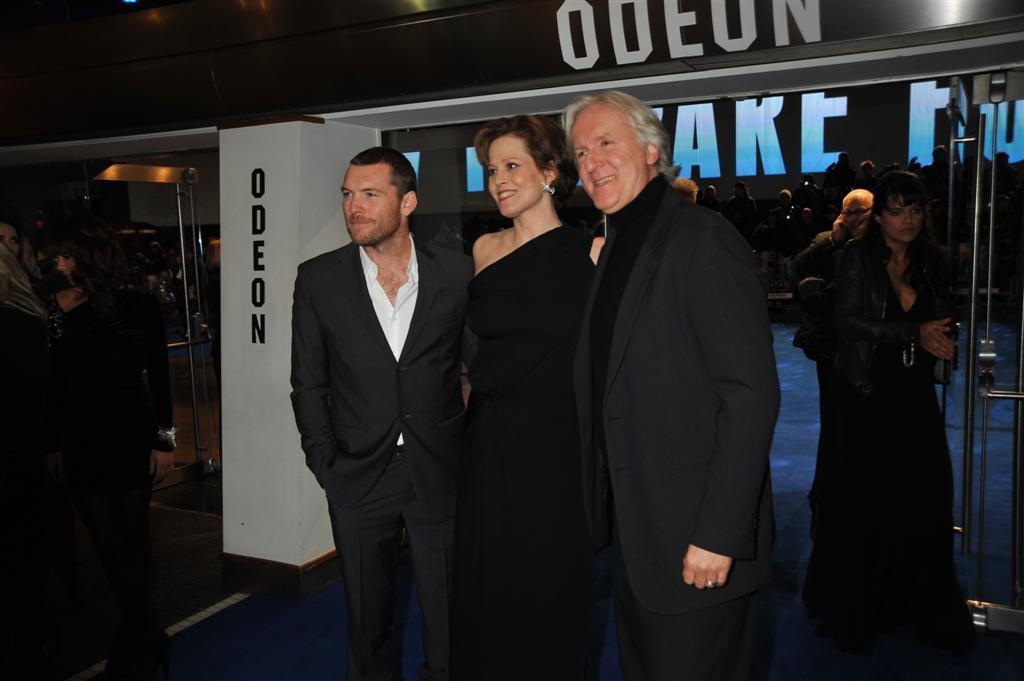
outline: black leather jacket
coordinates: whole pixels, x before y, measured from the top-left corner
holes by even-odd
[[[819,233],[812,242],[794,258],[792,265],[796,298],[802,313],[801,325],[794,336],[793,345],[803,350],[808,359],[818,362],[833,362],[837,342],[833,317],[832,282],[841,245],[837,248],[830,230]]]
[[[880,235],[873,233],[860,240],[850,242],[843,249],[837,264],[834,283],[834,311],[838,343],[835,359],[836,371],[846,380],[864,394],[871,394],[870,367],[877,343],[897,343],[918,340],[920,323],[887,319],[886,301],[889,278],[886,268],[891,252]],[[948,317],[953,306],[952,291],[946,280],[940,250],[928,248],[922,285],[917,293],[932,296],[935,302],[936,318]]]

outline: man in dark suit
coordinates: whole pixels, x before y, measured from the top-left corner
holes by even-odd
[[[301,264],[294,291],[291,386],[293,407],[308,465],[326,493],[348,604],[348,680],[387,681],[401,678],[398,640],[393,631],[396,575],[403,527],[407,533],[423,620],[424,661],[419,678],[433,680],[448,679],[448,613],[456,476],[463,421],[460,354],[472,261],[466,256],[413,240],[407,222],[417,203],[415,171],[401,153],[378,146],[353,157],[342,184],[343,212],[352,243]]]
[[[574,370],[584,456],[584,487],[589,523],[597,543],[613,542],[617,626],[623,677],[629,681],[675,679],[742,679],[750,675],[756,591],[769,579],[773,522],[767,458],[780,399],[764,293],[753,254],[740,234],[718,214],[686,203],[668,184],[673,171],[667,135],[651,109],[631,96],[613,92],[575,100],[566,111],[565,122],[586,192],[606,215],[610,235],[601,255],[584,317]]]

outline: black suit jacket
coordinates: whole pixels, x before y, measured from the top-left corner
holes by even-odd
[[[400,430],[403,435],[416,495],[437,518],[448,518],[454,513],[456,474],[463,427],[460,356],[472,262],[467,256],[415,241],[419,275],[417,299],[409,332],[399,359],[395,359],[373,309],[356,245],[351,244],[300,264],[295,286],[292,321],[291,399],[307,464],[333,503],[348,507],[369,494],[392,456]]]
[[[609,535],[609,490],[613,495],[619,541],[629,581],[638,600],[648,609],[671,615],[723,602],[757,589],[770,577],[773,526],[768,455],[780,398],[764,291],[753,255],[741,235],[720,215],[686,203],[672,190],[666,192],[625,288],[614,326],[604,401],[604,423],[592,424],[590,330],[591,309],[616,238],[613,231],[600,258],[586,309],[574,369],[576,394],[580,415],[585,497],[588,519],[596,542],[605,543]],[[726,587],[700,591],[682,582],[682,560],[690,543],[736,559]],[[605,459],[597,450],[596,428],[603,428],[608,451]]]

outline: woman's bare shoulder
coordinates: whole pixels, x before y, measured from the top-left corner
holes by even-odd
[[[478,237],[474,243],[472,251],[474,263],[474,272],[478,273],[504,256],[509,251],[511,229],[506,229],[501,231],[483,234]]]

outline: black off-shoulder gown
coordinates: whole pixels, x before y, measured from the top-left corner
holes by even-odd
[[[582,311],[594,269],[589,256],[592,236],[564,225],[541,235],[479,273],[469,285],[469,326],[479,339],[479,352],[469,372],[472,385],[457,504],[453,603],[452,678],[466,680],[581,680],[584,675],[594,549],[583,511],[578,425],[572,380],[572,363]]]

